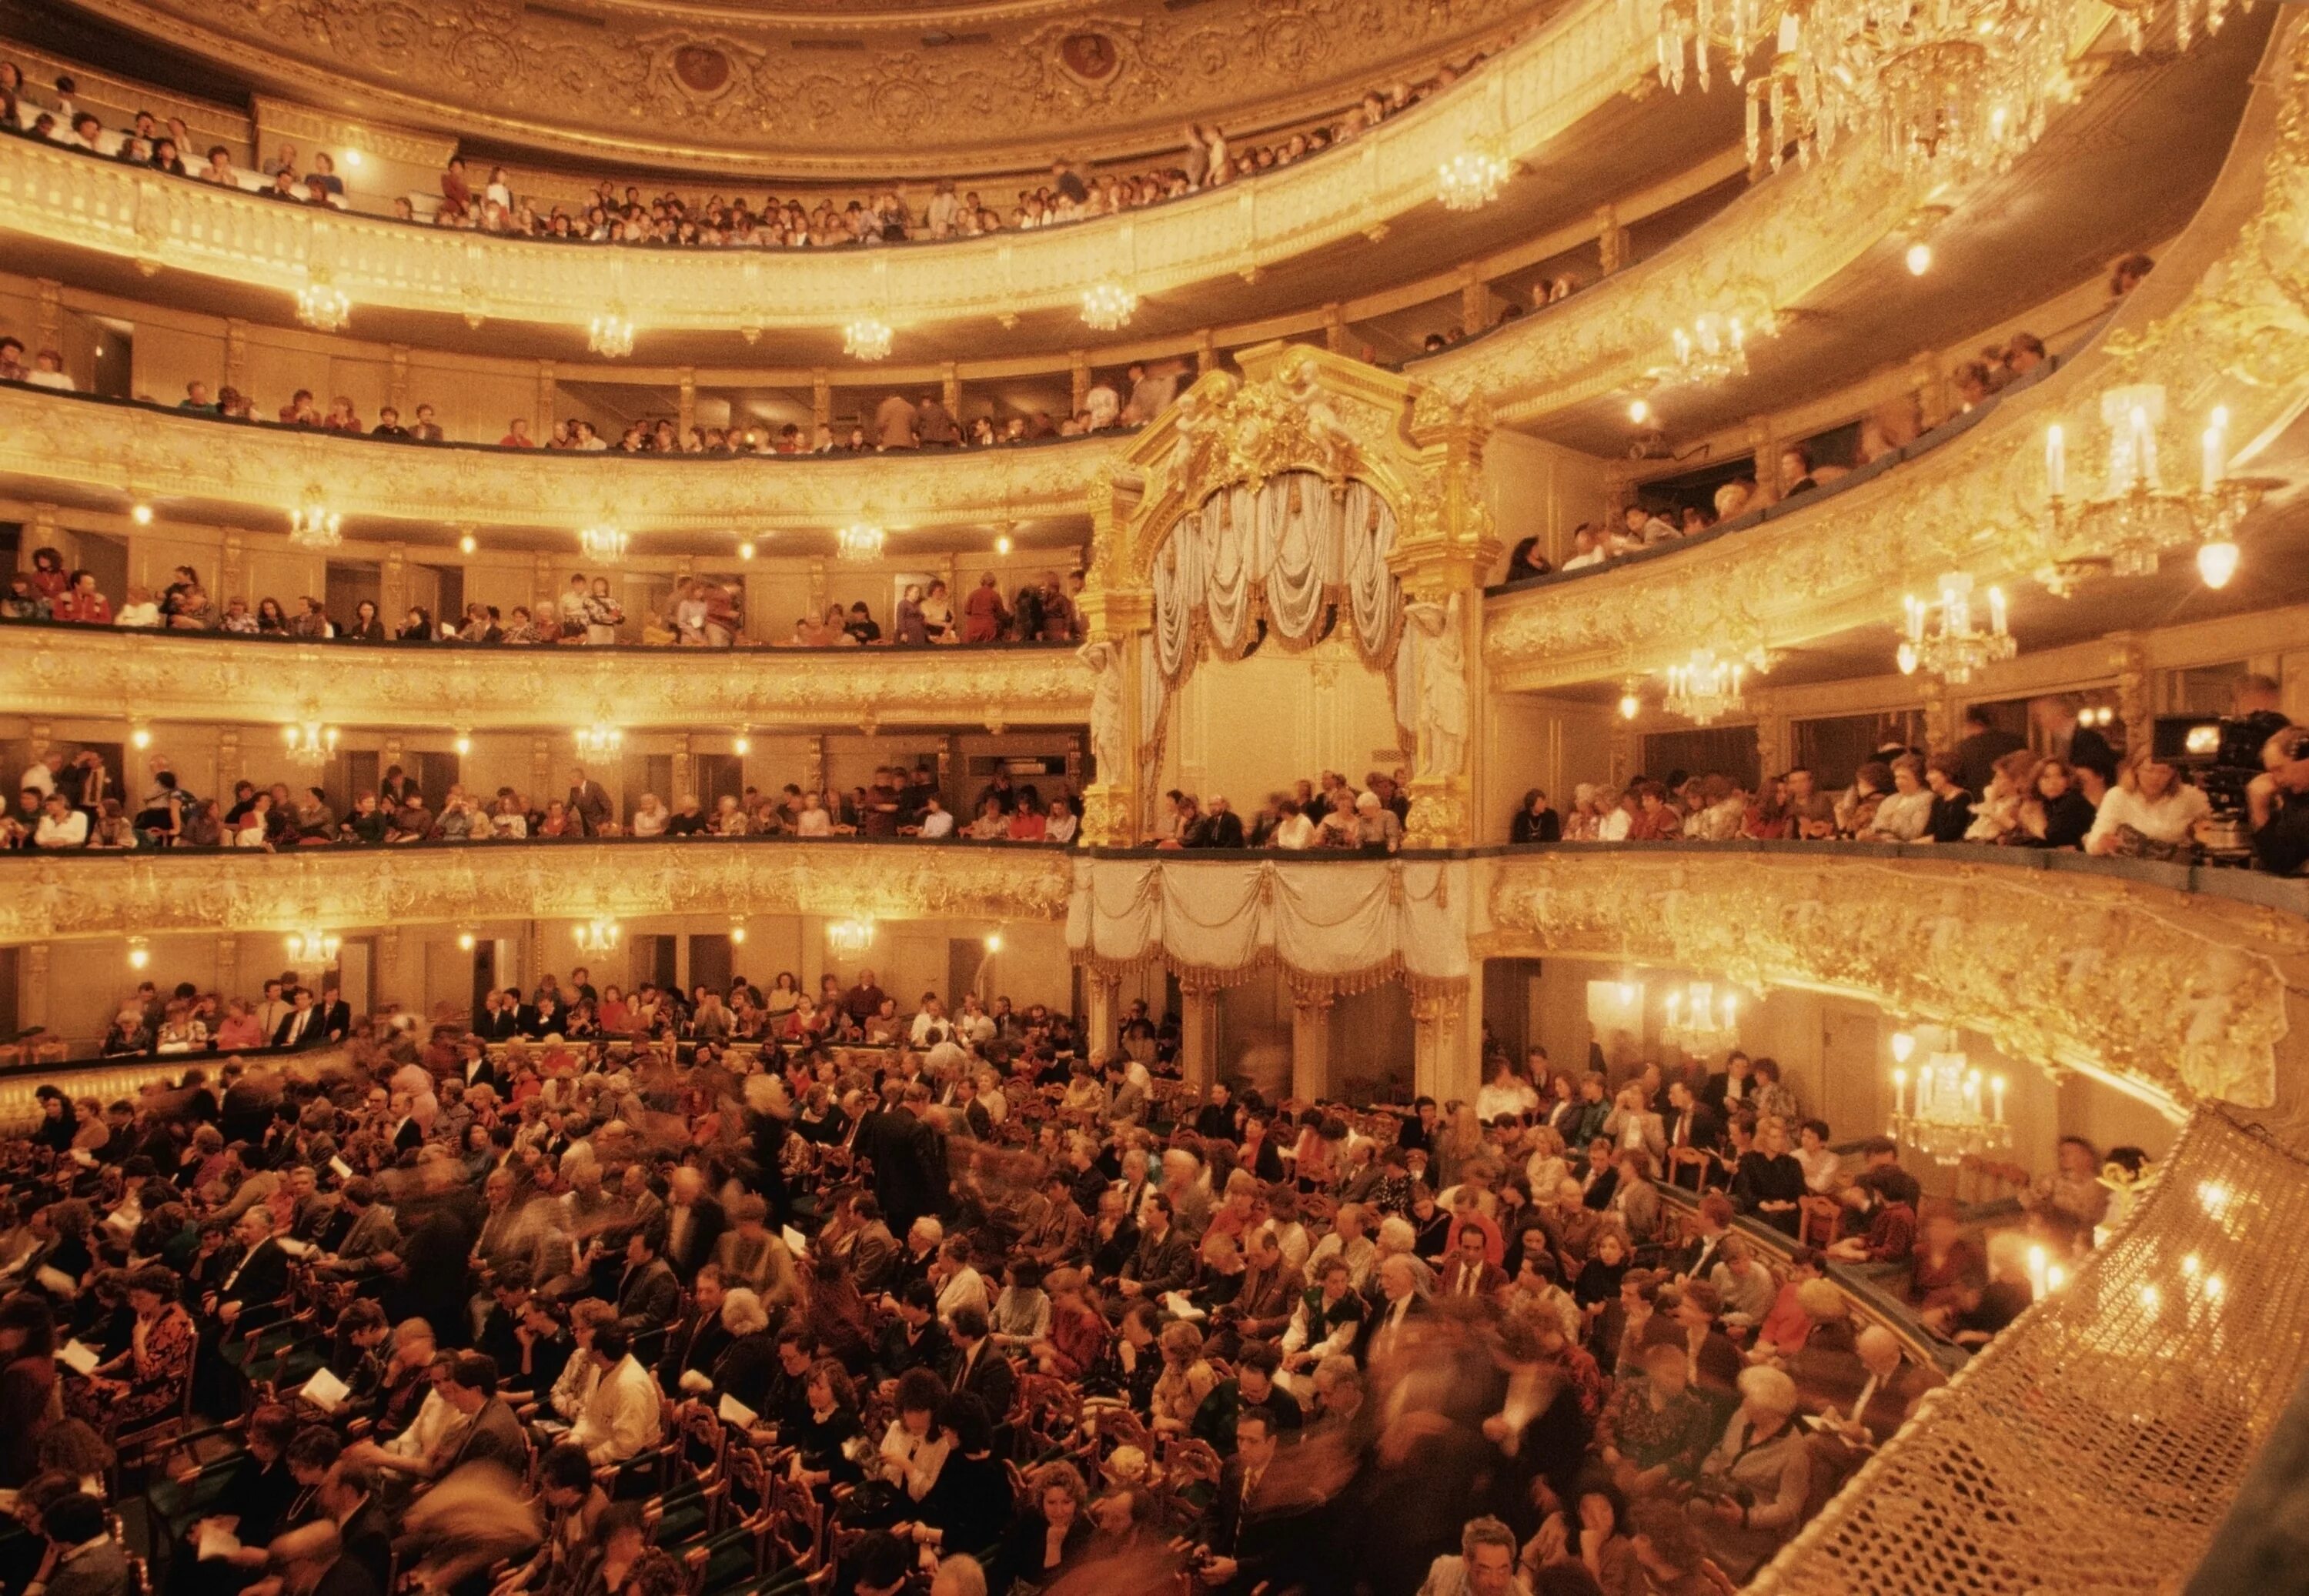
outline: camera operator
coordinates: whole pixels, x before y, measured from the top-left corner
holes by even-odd
[[[2277,875],[2297,875],[2309,861],[2309,728],[2288,727],[2270,739],[2264,753],[2265,771],[2250,782],[2246,795],[2253,844],[2261,867]]]

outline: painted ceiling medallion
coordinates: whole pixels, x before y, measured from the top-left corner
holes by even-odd
[[[1079,32],[1068,35],[1059,45],[1060,60],[1068,72],[1088,82],[1100,83],[1111,79],[1120,68],[1121,56],[1113,40],[1104,34],[1096,32]]]
[[[702,95],[715,95],[727,88],[731,79],[732,70],[730,59],[722,50],[705,45],[690,45],[678,47],[671,57],[675,76],[685,88]]]

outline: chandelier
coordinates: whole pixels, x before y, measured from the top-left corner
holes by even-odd
[[[604,312],[592,317],[589,332],[589,349],[606,358],[620,358],[632,353],[636,330],[634,323],[624,312],[622,306],[613,303]]]
[[[296,762],[310,766],[323,765],[334,755],[341,735],[337,728],[321,723],[316,713],[310,713],[304,720],[283,727],[284,743],[288,755]]]
[[[1898,650],[1898,662],[1903,674],[1914,675],[1919,669],[1951,685],[1964,685],[1980,668],[2016,657],[2017,643],[2008,632],[2005,597],[2000,587],[1988,589],[1988,626],[1984,632],[1976,624],[1972,604],[1974,580],[1968,573],[1952,572],[1941,576],[1937,600],[1926,600],[1911,594],[1905,597],[1906,634]]]
[[[1711,648],[1695,648],[1687,663],[1670,667],[1666,672],[1667,685],[1662,705],[1666,712],[1704,726],[1726,714],[1736,714],[1744,709],[1743,685],[1748,666],[1741,662],[1720,658]]]
[[[342,948],[342,938],[336,934],[314,926],[289,935],[284,939],[288,953],[292,962],[325,967],[334,963]]]
[[[2160,463],[2160,435],[2166,417],[2166,392],[2162,384],[2146,384],[2112,389],[2102,395],[2101,413],[2108,436],[2106,475],[2101,494],[2069,499],[2065,431],[2060,425],[2049,428],[2046,440],[2047,527],[2054,558],[2038,577],[2054,593],[2063,593],[2081,576],[2098,567],[2118,576],[2151,575],[2166,550],[2195,543],[2200,574],[2210,588],[2225,587],[2242,562],[2235,535],[2243,520],[2279,482],[2271,478],[2231,476],[2227,470],[2228,413],[2216,407],[2201,436],[2197,486],[2166,487]]]
[[[598,717],[592,724],[575,729],[573,737],[580,755],[597,756],[614,755],[622,747],[623,730],[602,715]]]
[[[891,352],[894,332],[888,323],[870,315],[863,315],[848,323],[843,329],[843,349],[847,355],[862,361],[877,361],[886,358]]]
[[[1664,382],[1706,384],[1746,375],[1749,370],[1745,347],[1749,330],[1741,316],[1709,312],[1694,318],[1689,329],[1679,325],[1671,331],[1674,364],[1654,373]]]
[[[1695,1057],[1729,1050],[1738,1043],[1737,1018],[1738,998],[1735,992],[1725,988],[1719,996],[1713,982],[1690,982],[1682,989],[1670,988],[1665,996],[1666,1020],[1660,1031],[1661,1040]]]
[[[879,559],[883,554],[886,540],[886,530],[877,523],[860,522],[842,527],[837,533],[837,555],[845,561],[869,562]]]
[[[876,929],[875,922],[867,919],[846,919],[829,922],[825,929],[828,945],[836,954],[854,957],[866,952],[872,943]]]
[[[1092,329],[1103,332],[1114,332],[1129,323],[1138,304],[1138,296],[1123,284],[1110,280],[1099,282],[1085,289],[1082,295],[1082,319]]]
[[[580,925],[575,932],[575,942],[579,952],[590,955],[606,954],[615,951],[619,945],[622,928],[617,919],[598,916]]]
[[[326,276],[316,275],[297,292],[297,315],[300,323],[317,331],[331,332],[341,330],[348,321],[351,306],[348,296],[335,287]]]
[[[1933,1048],[1917,1070],[1913,1110],[1910,1106],[1908,1061],[1919,1040],[1911,1032],[1898,1032],[1890,1040],[1894,1059],[1895,1109],[1889,1126],[1891,1136],[1945,1166],[2011,1146],[2011,1131],[2004,1119],[2005,1079],[2001,1076],[1985,1082],[1981,1071],[1972,1067],[1966,1054],[1956,1048],[1953,1033],[1937,1029]]]
[[[1509,163],[1489,146],[1479,142],[1464,149],[1439,165],[1437,177],[1439,201],[1448,209],[1463,211],[1477,210],[1494,199],[1510,174]]]
[[[331,509],[315,489],[290,513],[290,539],[295,546],[315,549],[334,548],[342,542],[342,514]]]
[[[579,534],[581,554],[591,563],[613,565],[623,559],[630,544],[629,535],[613,524],[605,523],[586,527]]]

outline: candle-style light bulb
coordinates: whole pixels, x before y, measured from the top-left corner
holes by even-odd
[[[2000,637],[2008,634],[2006,596],[2001,587],[1991,587],[1988,591],[1992,633]]]
[[[2064,431],[2058,424],[2048,428],[2046,439],[2046,463],[2048,491],[2051,497],[2057,499],[2064,496],[2066,465]]]

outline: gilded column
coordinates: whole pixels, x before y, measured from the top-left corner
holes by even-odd
[[[813,618],[823,617],[828,603],[828,574],[826,562],[823,557],[813,557],[809,565],[809,589],[810,610]]]
[[[38,304],[36,318],[37,347],[62,349],[63,341],[63,311],[61,302],[61,283],[56,280],[37,279]]]
[[[1079,416],[1086,408],[1091,379],[1091,369],[1087,350],[1078,349],[1069,351],[1070,369],[1070,414]]]
[[[1455,1000],[1437,993],[1414,994],[1410,1005],[1414,1025],[1414,1095],[1431,1097],[1440,1103],[1450,1099],[1449,1085],[1455,1074],[1453,1049],[1463,999]]]
[[[398,925],[389,924],[381,929],[377,937],[372,990],[368,996],[373,1006],[384,1000],[401,1000],[400,982],[402,958],[402,935]]]
[[[20,978],[18,1016],[20,1027],[27,1031],[48,1026],[51,1012],[49,944],[30,944],[24,948]]]
[[[1482,491],[1483,451],[1490,431],[1489,412],[1479,399],[1457,403],[1433,389],[1416,394],[1409,432],[1421,458],[1414,499],[1388,562],[1405,590],[1406,622],[1403,644],[1417,673],[1418,689],[1406,843],[1416,847],[1459,847],[1473,840],[1471,750],[1481,742],[1483,703],[1480,674],[1483,586],[1500,553],[1493,520]]]
[[[1143,644],[1153,625],[1154,600],[1152,586],[1143,585],[1124,545],[1129,535],[1132,502],[1111,475],[1100,475],[1091,488],[1092,549],[1081,605],[1085,641],[1080,658],[1096,676],[1091,714],[1092,783],[1084,790],[1085,813],[1081,839],[1090,846],[1127,846],[1139,840],[1144,831],[1141,755],[1153,729],[1142,725],[1143,671],[1150,668]]]
[[[830,386],[826,371],[823,367],[812,371],[812,427],[831,427],[833,414]]]
[[[1614,714],[1612,719],[1609,743],[1609,781],[1614,787],[1622,786],[1637,772],[1639,743],[1637,725],[1623,716]]]
[[[1772,693],[1765,691],[1750,694],[1750,703],[1756,719],[1756,731],[1760,770],[1766,777],[1788,769],[1791,763],[1788,720],[1775,703]]]
[[[1117,1038],[1119,1022],[1117,1016],[1120,978],[1094,967],[1085,967],[1083,971],[1086,1007],[1087,1047],[1094,1058],[1113,1048]]]
[[[807,741],[804,762],[804,786],[808,791],[822,794],[826,790],[827,753],[826,738],[822,736],[813,736]]]
[[[532,436],[540,446],[550,440],[558,401],[556,363],[549,359],[540,359],[536,365]]]
[[[1344,354],[1347,351],[1348,337],[1343,306],[1336,301],[1323,306],[1323,323],[1326,349],[1332,352]]]
[[[942,401],[959,427],[962,412],[962,387],[957,362],[948,361],[944,364],[942,374]]]
[[[1334,996],[1327,992],[1295,994],[1293,1007],[1291,1096],[1302,1107],[1310,1105],[1323,1095],[1327,1084],[1329,1057],[1329,1025]]]
[[[390,364],[386,398],[386,403],[401,412],[405,419],[411,414],[410,345],[395,343],[390,346]]]
[[[675,733],[672,742],[670,784],[675,793],[685,797],[696,794],[691,739],[687,730]]]
[[[32,721],[29,729],[28,746],[30,758],[37,759],[43,757],[50,751],[53,745],[53,724],[45,720]]]
[[[2117,712],[2125,728],[2125,746],[2128,751],[2144,749],[2152,746],[2154,723],[2149,667],[2146,650],[2138,634],[2123,633],[2110,636],[2118,695]]]
[[[686,441],[688,434],[696,423],[696,379],[695,367],[683,367],[680,372],[678,393],[677,428],[679,441]]]
[[[381,767],[387,770],[402,763],[406,751],[404,734],[397,729],[386,734],[381,746],[380,754]],[[440,795],[434,795],[437,803]]]
[[[1615,206],[1606,205],[1599,208],[1596,213],[1601,268],[1605,276],[1617,272],[1627,263],[1628,238],[1625,229],[1619,224]]]
[[[215,991],[226,994],[238,994],[241,990],[238,970],[239,959],[238,939],[235,934],[226,933],[216,936],[214,948]]]
[[[1463,268],[1461,292],[1461,322],[1466,332],[1471,336],[1486,329],[1489,324],[1491,295],[1488,286],[1480,276],[1478,264],[1471,262]]]
[[[397,618],[406,614],[410,607],[407,564],[407,546],[403,542],[394,541],[387,544],[380,572],[379,603],[385,617],[395,618],[387,624],[397,624]]]
[[[221,382],[221,385],[246,392],[247,353],[247,322],[239,318],[229,318],[226,323],[226,332]]]
[[[1776,445],[1771,418],[1767,415],[1758,415],[1748,419],[1746,429],[1747,443],[1752,456],[1752,473],[1760,493],[1768,501],[1776,500],[1781,496],[1778,471],[1778,451]]]
[[[227,526],[222,531],[220,573],[220,591],[228,595],[239,594],[244,589],[246,574],[246,548],[244,530]]]
[[[1206,1091],[1216,1076],[1216,1012],[1217,982],[1205,972],[1189,971],[1180,976],[1181,1029],[1179,1060],[1183,1078],[1198,1091]]]
[[[533,556],[533,604],[537,625],[549,627],[556,623],[559,596],[555,581],[553,557],[541,550]]]
[[[1198,331],[1196,347],[1197,375],[1206,375],[1218,367],[1218,357],[1215,330],[1206,327]]]
[[[220,795],[229,794],[241,775],[241,738],[238,726],[226,726],[219,729],[216,744],[216,764],[214,788]]]
[[[551,790],[553,739],[540,734],[532,738],[532,800],[542,806],[544,795]]]

